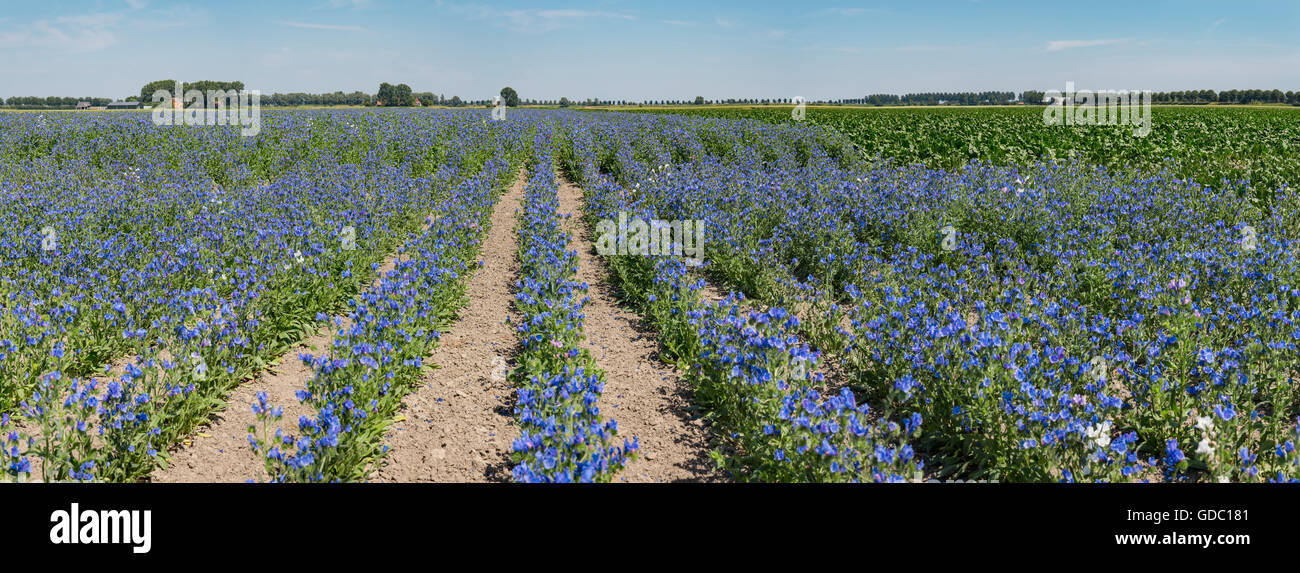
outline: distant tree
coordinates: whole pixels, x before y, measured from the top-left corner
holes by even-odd
[[[569,99],[566,97],[562,97],[559,101],[559,105],[561,108],[565,108],[570,107],[571,103]]]
[[[697,96],[694,101],[695,106],[696,105],[704,105],[705,101],[705,99],[701,96]]]
[[[403,83],[398,85],[394,89],[394,95],[395,105],[402,107],[412,107],[414,104],[414,99],[412,91],[409,85]]]
[[[244,83],[240,81],[223,81],[201,80],[181,84],[181,89],[186,92],[193,90],[203,91],[205,98],[210,91],[244,91]],[[171,97],[182,98],[184,94],[171,93],[176,90],[176,81],[171,79],[150,82],[142,87],[138,99],[128,101],[152,102],[154,93],[161,90],[170,93]]]
[[[448,105],[452,107],[461,107],[463,104],[463,102],[459,96],[454,96],[448,101]]]
[[[148,82],[141,89],[138,101],[152,101],[152,96],[155,91],[164,90],[170,92],[175,89],[175,80],[169,79]],[[179,97],[175,93],[172,97]]]
[[[518,94],[513,88],[507,86],[500,91],[500,96],[507,106],[512,107],[516,107],[519,105],[520,101]]]
[[[395,94],[394,93],[395,87],[385,82],[380,84],[378,92],[376,95],[377,105],[388,105],[386,106],[396,105],[394,99]]]

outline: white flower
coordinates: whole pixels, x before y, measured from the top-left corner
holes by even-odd
[[[1196,454],[1202,454],[1206,456],[1212,456],[1214,453],[1214,448],[1212,447],[1208,438],[1207,438],[1200,441],[1196,450]]]
[[[1098,425],[1087,428],[1086,433],[1087,437],[1095,443],[1098,447],[1103,448],[1107,447],[1111,442],[1110,431],[1112,426],[1111,422],[1107,420]]]
[[[504,381],[508,376],[508,366],[501,356],[498,355],[493,357],[493,365],[494,367],[491,375],[492,381]]]
[[[1224,475],[1219,475],[1218,478],[1219,483],[1230,483],[1230,480],[1228,476]]]
[[[1207,416],[1203,417],[1197,417],[1196,428],[1204,432],[1208,432],[1212,430],[1214,426],[1212,417]]]
[[[191,361],[194,365],[193,372],[195,379],[201,381],[205,380],[208,369],[205,361],[197,352],[193,352],[190,356]]]
[[[297,263],[301,264],[305,260],[300,250],[296,250],[294,254],[294,257]]]

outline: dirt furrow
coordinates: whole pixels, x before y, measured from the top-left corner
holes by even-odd
[[[320,356],[334,344],[334,333],[352,327],[349,317],[332,317],[329,325],[323,326],[309,337],[302,340],[277,360],[268,365],[268,370],[252,381],[243,383],[231,393],[225,411],[215,414],[212,423],[202,427],[171,451],[172,459],[167,469],[155,469],[149,479],[154,482],[223,482],[266,481],[265,465],[248,444],[248,426],[256,426],[260,434],[262,428],[251,408],[257,402],[257,392],[266,392],[266,401],[284,409],[282,420],[267,427],[271,431],[281,426],[288,433],[297,433],[299,416],[315,416],[316,412],[306,404],[300,403],[295,393],[304,389],[312,378],[312,366],[304,363],[298,356],[304,353]],[[399,252],[384,258],[370,287],[376,287],[383,276],[398,266]],[[432,219],[424,222],[424,230],[432,226]]]
[[[522,171],[513,186],[500,198],[491,216],[491,227],[479,253],[482,264],[467,282],[467,303],[434,352],[431,361],[441,367],[426,375],[421,388],[406,397],[400,416],[406,418],[392,425],[386,439],[390,450],[370,479],[377,482],[473,482],[509,480],[509,450],[518,432],[512,412],[514,390],[506,377],[517,352],[517,338],[507,319],[517,319],[513,305],[513,285],[519,273],[513,225],[527,179]]]
[[[627,466],[616,481],[635,482],[722,481],[722,477],[709,457],[709,439],[702,418],[689,408],[693,401],[690,386],[677,370],[657,358],[658,345],[656,335],[636,314],[618,304],[607,270],[594,250],[590,232],[582,222],[582,190],[562,179],[559,191],[560,212],[566,215],[566,228],[574,236],[569,246],[578,252],[578,281],[587,283],[589,300],[584,310],[585,346],[608,376],[599,405],[602,416],[618,420],[620,436],[639,437],[641,458]]]
[[[260,434],[262,429],[252,409],[258,392],[266,392],[269,404],[284,408],[281,422],[268,426],[271,433],[277,426],[291,433],[297,433],[297,421],[301,415],[314,416],[315,410],[297,400],[296,391],[305,389],[314,374],[311,366],[303,363],[299,356],[304,353],[323,355],[333,345],[334,333],[349,328],[352,322],[346,317],[334,317],[330,324],[319,329],[311,336],[301,341],[276,361],[268,365],[268,370],[255,379],[242,384],[231,393],[225,410],[214,415],[214,420],[181,443],[170,453],[171,459],[168,469],[156,469],[149,478],[154,482],[242,482],[250,480],[263,481],[268,478],[262,458],[253,452],[248,441],[248,426],[256,426]],[[395,269],[400,255],[395,253],[382,260],[371,287],[376,286],[384,275]],[[424,228],[431,226],[431,220],[425,223]]]

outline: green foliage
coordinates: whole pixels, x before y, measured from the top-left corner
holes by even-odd
[[[414,98],[412,90],[410,86],[404,83],[397,85],[394,89],[394,105],[405,107],[410,107],[414,105]]]
[[[508,107],[516,107],[520,104],[520,99],[516,91],[510,87],[505,87],[499,92],[502,99]]]
[[[384,82],[380,84],[376,97],[377,104],[382,105],[395,105],[394,102],[395,97],[394,88],[391,84]]]
[[[1217,188],[1252,189],[1262,200],[1269,200],[1278,187],[1300,185],[1300,113],[1290,108],[1153,108],[1151,132],[1147,137],[1135,137],[1132,126],[1085,126],[1045,125],[1042,107],[1016,107],[996,108],[931,108],[909,109],[808,108],[805,121],[843,134],[864,154],[905,163],[922,163],[932,168],[957,169],[973,159],[999,165],[1026,165],[1034,161],[1075,159],[1113,169],[1137,169],[1153,175],[1186,179]],[[772,122],[793,122],[790,107],[734,108],[647,110],[652,112],[754,119]]]
[[[184,83],[180,86],[183,91],[197,90],[206,93],[213,90],[226,91],[230,90],[239,91],[244,90],[244,83],[240,81],[222,81],[203,80]],[[177,87],[176,80],[170,79],[148,82],[141,88],[138,101],[149,102],[153,101],[153,94],[160,90],[169,92],[173,97],[182,98],[183,94],[174,93]]]
[[[380,84],[379,90],[375,97],[376,103],[386,107],[411,107],[415,105],[415,97],[410,86],[406,84],[399,84],[395,86],[385,82]]]

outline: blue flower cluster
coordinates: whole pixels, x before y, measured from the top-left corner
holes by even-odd
[[[1300,192],[1200,185],[1163,172],[1113,171],[1071,160],[996,166],[976,161],[949,171],[855,156],[822,128],[752,121],[611,113],[521,112],[507,122],[486,122],[472,113],[382,111],[267,114],[261,136],[241,139],[235,129],[158,129],[143,118],[117,114],[0,116],[0,226],[0,332],[0,413],[14,415],[0,463],[12,477],[34,470],[47,479],[136,480],[164,462],[167,449],[221,407],[231,389],[362,291],[374,262],[409,238],[412,257],[350,308],[353,321],[329,357],[312,358],[318,378],[303,393],[320,415],[303,423],[299,439],[264,436],[263,449],[284,479],[358,479],[377,450],[384,422],[454,300],[477,233],[453,225],[479,222],[508,163],[493,159],[531,147],[533,168],[520,223],[519,332],[525,349],[517,376],[522,437],[516,444],[516,480],[607,480],[636,448],[635,440],[616,447],[614,427],[595,410],[603,376],[581,351],[582,297],[555,207],[554,167],[585,185],[588,223],[618,216],[705,223],[704,268],[670,257],[610,257],[610,267],[630,302],[657,326],[665,352],[690,374],[719,439],[718,458],[740,479],[888,481],[917,470],[922,457],[931,470],[958,477],[1043,481],[1288,481],[1297,478],[1295,365],[1300,363]],[[704,277],[736,297],[707,305],[701,292]],[[411,234],[433,210],[448,214],[426,233]],[[357,249],[339,249],[342,224],[354,227]],[[826,381],[815,374],[833,367],[842,375]]]
[[[252,409],[264,426],[259,436],[250,428],[249,442],[255,451],[262,454],[272,481],[363,481],[375,460],[388,451],[382,440],[407,394],[413,389],[426,369],[424,360],[464,302],[465,276],[471,271],[495,201],[514,172],[509,161],[488,159],[477,174],[454,187],[433,209],[437,216],[428,228],[415,232],[402,248],[406,255],[370,289],[351,302],[346,327],[336,332],[329,353],[320,356],[302,355],[303,362],[311,364],[315,374],[297,398],[317,410],[315,417],[300,416],[297,435],[278,428],[270,435],[268,425],[280,419],[281,409],[268,404],[263,394]]]
[[[359,112],[307,112],[269,115],[259,138],[241,138],[235,128],[158,129],[145,116],[113,114],[42,116],[6,113],[0,121],[0,223],[13,231],[0,241],[0,386],[0,411],[16,418],[21,467],[50,480],[135,480],[166,464],[167,451],[225,404],[229,391],[318,325],[318,315],[335,313],[370,280],[372,265],[390,252],[441,202],[467,165],[473,175],[487,159],[523,142],[517,132],[486,126],[470,115],[371,114]]]
[[[1179,479],[1249,481],[1293,472],[1273,450],[1292,429],[1299,404],[1291,397],[1300,340],[1299,193],[1278,188],[1275,202],[1262,206],[1234,186],[1207,187],[1159,173],[1114,172],[1075,162],[1050,162],[1003,168],[976,162],[952,171],[848,159],[818,130],[735,121],[604,116],[572,120],[564,165],[589,185],[589,205],[606,218],[619,209],[663,219],[685,218],[706,220],[706,276],[766,307],[787,308],[802,319],[792,331],[841,364],[856,396],[894,419],[921,413],[925,438],[921,453],[935,456],[943,473],[1004,480],[1091,481]],[[666,261],[640,262],[616,272],[625,285],[684,282]],[[690,337],[670,332],[672,321],[658,320],[665,345],[679,357],[693,356]],[[669,317],[683,305],[663,299],[685,291],[676,289],[640,296]]]
[[[679,258],[624,256],[610,258],[611,266],[628,298],[659,328],[662,343],[690,374],[695,386],[695,400],[705,407],[723,443],[714,457],[737,479],[760,481],[903,481],[919,477],[922,465],[908,439],[920,436],[921,415],[913,413],[895,424],[877,416],[846,387],[831,389],[817,369],[820,353],[801,340],[800,321],[780,307],[754,312],[742,307],[743,294],[709,306],[699,296],[703,281],[691,277],[685,262]],[[643,186],[678,184],[682,175],[668,163],[670,152],[653,153],[643,141],[623,145],[625,149],[638,149],[649,162],[624,155],[617,170],[603,169],[591,159],[601,157],[600,144],[572,131],[574,149],[565,168],[588,185],[587,208],[589,219],[612,218],[620,211],[636,217],[654,218],[655,210],[668,209],[672,217],[688,217],[690,196],[675,205],[656,204],[639,191]],[[618,176],[638,181],[630,190],[617,182]]]
[[[521,275],[516,285],[515,305],[521,318],[517,330],[523,346],[513,375],[518,388],[516,410],[521,435],[513,442],[513,479],[522,482],[586,482],[609,481],[638,450],[637,438],[617,444],[617,421],[602,419],[597,403],[604,386],[604,376],[586,350],[579,347],[583,337],[583,309],[587,287],[570,279],[577,270],[576,253],[567,249],[570,236],[561,229],[553,155],[548,146],[554,135],[544,128],[537,134],[530,178],[527,185],[518,228]]]

